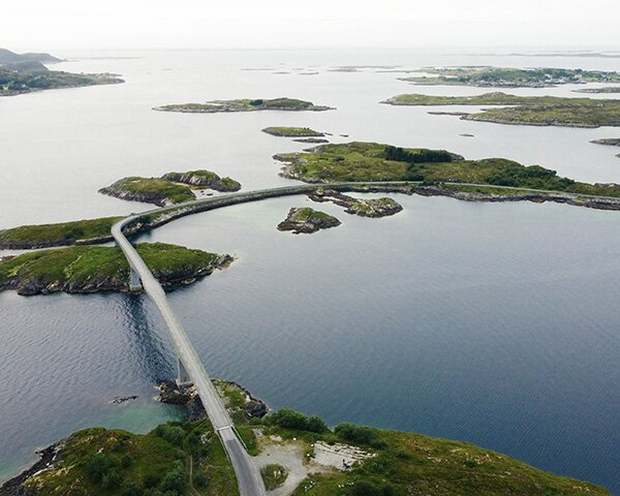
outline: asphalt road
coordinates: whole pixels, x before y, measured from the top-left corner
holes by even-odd
[[[122,228],[126,220],[113,225],[112,233],[118,245],[125,255],[130,265],[140,276],[144,290],[157,306],[166,324],[169,334],[178,356],[183,364],[189,377],[196,387],[213,427],[217,431],[234,468],[241,496],[265,496],[265,488],[259,471],[249,456],[233,429],[233,423],[222,401],[181,324],[170,305],[164,291],[158,281],[154,277],[135,249],[122,233]]]

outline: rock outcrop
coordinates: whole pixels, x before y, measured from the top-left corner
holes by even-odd
[[[294,208],[289,209],[287,218],[278,225],[277,229],[281,231],[291,231],[296,234],[308,234],[316,232],[320,230],[339,226],[341,223],[337,218],[323,212],[306,207],[302,208]]]
[[[308,195],[310,199],[316,202],[331,202],[337,205],[344,207],[346,213],[352,214],[365,217],[371,217],[376,218],[394,215],[404,209],[399,203],[392,199],[387,197],[376,199],[360,199],[349,196],[335,190],[319,188],[317,191]]]

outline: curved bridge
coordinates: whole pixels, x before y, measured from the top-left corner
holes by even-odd
[[[265,496],[265,488],[259,471],[252,461],[235,431],[234,425],[222,401],[180,322],[170,305],[163,289],[132,245],[123,234],[123,228],[148,216],[167,214],[156,221],[156,225],[161,225],[177,218],[195,213],[237,204],[278,197],[310,193],[320,188],[327,188],[342,191],[372,192],[376,191],[393,192],[407,192],[405,188],[419,186],[419,182],[389,182],[371,183],[350,183],[310,184],[237,193],[197,200],[162,208],[155,209],[128,217],[115,224],[112,228],[112,235],[127,259],[131,269],[132,279],[131,283],[132,289],[143,289],[157,306],[165,322],[179,361],[179,381],[189,380],[193,382],[209,417],[231,461],[236,474],[240,496]],[[576,195],[560,194],[562,203]],[[618,198],[594,197],[600,200],[618,202]],[[524,188],[498,187],[509,190],[524,190]],[[538,193],[542,192],[538,190],[527,190]],[[555,194],[559,192],[545,192]]]

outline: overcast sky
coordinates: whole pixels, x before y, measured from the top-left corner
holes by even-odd
[[[31,0],[27,2],[7,0],[0,10],[0,46],[20,51],[60,48],[90,49],[97,48],[249,48],[410,47],[457,46],[571,47],[620,46],[620,0],[385,0],[370,2],[366,0],[309,0],[305,2],[285,0],[233,0],[217,2],[210,0],[105,0],[98,2],[79,0]]]

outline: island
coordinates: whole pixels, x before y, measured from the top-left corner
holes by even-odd
[[[430,76],[413,76],[398,79],[418,85],[439,85],[516,88],[527,87],[532,88],[551,87],[566,84],[581,84],[593,82],[600,83],[620,82],[620,72],[592,71],[577,69],[543,68],[503,68],[484,66],[467,66],[463,67],[438,67],[422,68],[415,72],[430,74]]]
[[[345,208],[345,212],[351,214],[365,217],[378,218],[393,215],[403,210],[403,207],[393,199],[386,197],[375,199],[363,199],[355,198],[334,190],[319,188],[315,192],[308,195],[311,200],[317,202],[331,202],[337,205]]]
[[[341,223],[337,218],[328,214],[308,207],[300,208],[293,207],[289,211],[286,219],[277,225],[277,229],[281,231],[291,231],[295,234],[308,234],[316,232],[320,230],[339,226]]]
[[[59,292],[74,293],[93,293],[105,291],[129,292],[129,266],[121,250],[117,247],[93,246],[73,246],[71,247],[30,252],[7,258],[0,262],[0,290],[16,290],[18,294],[26,296]],[[210,274],[215,270],[227,267],[232,261],[232,257],[161,243],[141,243],[135,247],[156,278],[166,288],[171,289],[177,286],[193,283],[198,279]]]
[[[545,96],[525,97],[496,92],[472,96],[439,96],[419,94],[404,94],[393,97],[380,103],[398,106],[447,106],[451,105],[470,106],[479,106],[494,105],[502,108],[485,108],[480,112],[469,114],[460,112],[461,119],[506,124],[517,124],[543,126],[555,126],[593,128],[604,126],[620,126],[620,100],[606,99],[574,98]]]
[[[228,177],[222,178],[214,172],[206,170],[197,170],[186,172],[170,172],[159,178],[148,178],[136,176],[127,177],[119,180],[109,186],[100,189],[99,193],[126,200],[150,203],[163,207],[196,199],[193,190],[207,188],[223,192],[238,191],[241,187],[240,183]]]
[[[43,64],[60,62],[60,60],[48,54],[37,54],[29,53],[20,55],[5,49],[0,49],[0,96],[10,96],[44,90],[51,89],[69,88],[123,83],[124,81],[114,74],[77,74],[61,71],[51,71]]]
[[[246,99],[224,100],[215,100],[204,103],[196,103],[172,104],[154,107],[153,110],[159,111],[189,113],[218,113],[241,112],[248,112],[269,110],[280,111],[320,111],[333,110],[332,107],[317,105],[307,101],[283,97],[272,99]]]
[[[487,496],[504,496],[508,494],[540,494],[574,496],[610,496],[605,489],[594,484],[542,471],[508,456],[467,443],[341,422],[332,428],[318,415],[309,416],[286,408],[265,414],[267,409],[235,382],[216,381],[216,388],[235,422],[237,431],[261,472],[266,488],[281,496],[315,495],[320,496],[374,496],[483,494]],[[41,451],[41,461],[0,487],[0,495],[50,496],[60,494],[108,494],[112,496],[178,496],[189,494],[204,496],[238,495],[234,471],[211,424],[201,410],[191,419],[159,425],[148,434],[135,434],[121,430],[110,430],[99,427],[81,430]],[[257,410],[248,406],[253,402],[261,408]]]
[[[229,177],[222,178],[214,172],[206,170],[196,170],[185,172],[171,172],[163,175],[162,179],[173,182],[186,184],[194,187],[210,189],[221,192],[233,192],[241,189],[241,184],[237,181]]]
[[[526,166],[505,158],[493,158],[477,160],[467,160],[463,157],[445,150],[435,150],[420,148],[402,148],[384,144],[364,142],[350,142],[352,143],[321,145],[299,153],[287,153],[275,155],[274,159],[285,163],[281,173],[285,177],[311,183],[327,184],[331,183],[372,181],[379,182],[409,181],[419,183],[416,193],[425,194],[445,194],[452,196],[457,189],[470,194],[470,187],[478,188],[475,193],[492,195],[491,201],[514,201],[518,199],[534,199],[546,198],[550,200],[597,208],[618,209],[620,197],[620,184],[589,184],[558,176],[556,171],[536,165]],[[464,195],[462,199],[480,200],[481,198]],[[591,198],[590,196],[609,197],[605,198]]]
[[[585,88],[573,90],[573,92],[583,93],[596,94],[613,94],[620,93],[620,86],[609,86],[611,87],[589,88]]]
[[[264,133],[279,137],[305,138],[314,137],[323,137],[326,135],[324,133],[316,131],[306,127],[267,127],[262,130]]]

